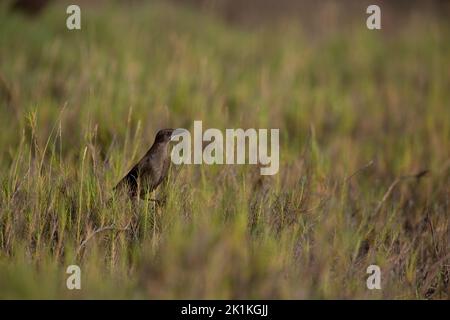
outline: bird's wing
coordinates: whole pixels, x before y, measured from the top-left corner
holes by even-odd
[[[139,163],[138,163],[124,176],[114,188],[114,190],[121,188],[126,185],[132,190],[133,190],[137,189],[138,185],[139,169]]]
[[[170,168],[170,161],[171,163],[170,157],[169,157],[164,160],[162,169],[161,174],[159,178],[159,181],[157,182],[157,186],[166,180],[167,180],[169,168]]]

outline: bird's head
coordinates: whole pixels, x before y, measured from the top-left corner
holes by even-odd
[[[181,129],[161,129],[163,130],[159,130],[157,134],[155,139],[155,143],[169,143],[173,137],[177,136],[178,135],[184,131]]]

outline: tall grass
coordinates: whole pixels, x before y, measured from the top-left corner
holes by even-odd
[[[0,10],[0,107],[0,289],[0,298],[424,298],[449,299],[450,83],[449,21],[415,18],[398,27],[393,34],[366,30],[364,23],[343,26],[313,39],[295,23],[252,29],[226,25],[218,19],[181,7],[153,3],[125,9],[115,6],[82,8],[82,31],[68,31],[65,27],[65,8],[56,5],[34,20]],[[194,120],[202,120],[205,127],[228,128],[280,128],[281,148],[280,172],[273,177],[261,176],[255,166],[173,166],[168,183],[156,193],[164,202],[161,207],[143,198],[136,204],[111,192],[112,187],[152,143],[156,130],[166,127],[191,127]],[[65,269],[72,263],[82,267],[82,290],[67,290]],[[366,289],[366,268],[375,263],[382,269],[382,291]],[[429,175],[413,177],[423,170],[429,170]]]

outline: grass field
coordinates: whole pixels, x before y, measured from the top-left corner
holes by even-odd
[[[67,31],[65,6],[54,6],[35,19],[12,14],[0,5],[0,298],[277,298],[450,299],[450,213],[450,21],[420,14],[396,26],[391,32],[366,30],[365,16],[314,36],[306,32],[295,21],[255,27],[229,25],[217,17],[188,8],[159,3],[123,8],[116,6],[82,8],[82,31]],[[115,197],[112,206],[107,204],[113,186],[152,144],[157,129],[168,127],[192,128],[193,120],[202,120],[205,128],[280,128],[280,172],[273,176],[260,176],[257,166],[200,166],[188,165],[173,167],[168,184],[158,190],[157,196],[166,200],[161,208],[143,200],[134,205],[129,199]],[[82,270],[82,290],[66,289],[66,267],[77,263]],[[382,290],[368,290],[366,268],[373,263],[381,266]]]

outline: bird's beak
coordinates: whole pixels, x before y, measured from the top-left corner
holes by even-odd
[[[182,135],[187,132],[188,133],[189,133],[188,130],[182,128],[178,128],[173,131],[171,135],[171,139],[169,140],[174,141],[178,136]],[[177,138],[176,140],[178,140]]]

